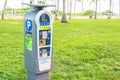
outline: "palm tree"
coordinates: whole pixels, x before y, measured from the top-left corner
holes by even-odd
[[[70,3],[69,5],[70,1],[71,0],[67,0],[67,4],[68,14],[70,12],[69,7],[70,9]]]
[[[98,0],[95,0],[95,5],[96,3],[95,7],[94,18],[95,20],[97,17],[97,4]]]
[[[33,2],[34,4],[34,0],[30,0],[31,5]]]
[[[113,13],[114,9],[114,0],[112,0],[112,11],[111,9],[113,15],[114,11]]]
[[[22,10],[24,16],[24,5],[22,5]],[[24,3],[24,0],[22,0],[22,3]]]
[[[84,11],[84,7],[83,3],[84,5],[84,0],[76,0],[79,1],[81,4],[81,9],[83,13]]]
[[[111,12],[112,14],[111,8],[112,4],[112,0],[110,0],[110,4],[109,11],[108,19],[111,19]]]
[[[3,8],[1,18],[2,16],[2,21],[4,18],[4,12],[7,4],[7,0],[5,0],[5,2]]]
[[[120,16],[120,0],[119,1],[119,18]]]
[[[66,0],[63,0],[63,9],[62,18],[61,22],[63,23],[67,23],[66,14],[66,10],[65,3],[66,5]]]
[[[95,2],[95,6],[94,15],[94,19],[98,18],[97,17],[97,10],[98,0],[94,0],[90,1],[90,5],[92,2]]]
[[[59,15],[59,1],[61,0],[57,0],[56,3],[57,6],[56,7],[55,16],[56,21],[57,20]]]
[[[84,11],[84,6],[83,3],[84,5],[84,0],[81,0],[81,8],[83,13]]]
[[[69,15],[69,19],[71,19],[72,7],[72,0],[70,0],[70,10]]]
[[[76,5],[76,0],[74,0],[74,17],[75,17]]]
[[[100,0],[99,1],[99,14],[101,11],[101,5]]]

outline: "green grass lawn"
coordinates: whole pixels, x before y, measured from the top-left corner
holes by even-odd
[[[105,19],[101,19],[99,20],[70,20],[68,24],[61,24],[60,21],[55,21],[54,24],[54,32],[53,37],[54,35],[53,43],[54,41],[53,50],[53,59],[53,69],[50,73],[50,80],[120,80],[120,20],[116,19],[110,19],[112,20]],[[24,68],[24,60],[23,41],[23,21],[21,20],[3,20],[5,21],[0,20],[0,80],[26,80],[27,74],[25,69]]]

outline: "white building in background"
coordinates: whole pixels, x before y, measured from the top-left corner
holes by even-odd
[[[31,0],[8,0],[7,5],[7,7],[16,8],[22,8],[22,3],[21,5],[22,1],[25,3],[29,3],[30,1]],[[109,10],[109,0],[100,0],[100,4],[98,1],[98,12],[102,12],[108,10]],[[86,2],[89,0],[84,0],[84,4],[83,8],[84,6],[84,11],[92,9],[94,10],[94,8],[95,4],[93,3],[92,2],[90,6],[90,3]],[[112,8],[113,12],[118,14],[119,12],[119,0],[113,0],[114,2],[113,3],[113,7]],[[75,8],[76,6],[75,11],[76,13],[81,12],[82,12],[81,5],[81,3],[80,2],[76,2],[76,4]],[[4,3],[5,0],[0,0],[0,12],[2,10]],[[55,0],[47,0],[47,3],[45,4],[55,4]],[[73,9],[72,7],[72,13],[74,13],[74,1],[76,0],[71,0],[73,1],[72,5]],[[62,0],[60,0],[60,11],[62,11],[62,6],[63,8],[62,4]],[[66,13],[67,11],[68,13],[68,9],[67,8],[68,8],[66,4]],[[56,9],[54,8],[49,8],[49,10],[52,9]],[[36,4],[37,2],[37,0],[33,0],[35,1]],[[25,5],[24,7],[26,7]]]

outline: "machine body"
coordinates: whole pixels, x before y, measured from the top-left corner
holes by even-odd
[[[28,76],[28,80],[49,80],[49,72],[52,68],[52,30],[53,32],[52,23],[52,17],[51,13],[43,9],[46,6],[44,5],[39,5],[31,4],[29,5],[34,7],[34,9],[32,10],[27,11],[24,17],[24,45],[25,61],[25,67],[27,70]]]

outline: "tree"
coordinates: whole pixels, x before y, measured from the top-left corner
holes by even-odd
[[[72,7],[72,0],[70,0],[70,10],[69,15],[69,19],[71,19]]]
[[[56,8],[55,14],[55,18],[57,21],[59,14],[59,1],[61,0],[56,0],[56,5],[57,3]]]
[[[65,23],[67,23],[66,14],[66,9],[65,4],[66,6],[66,0],[63,0],[63,10],[62,17],[62,21],[60,22]]]
[[[69,10],[70,8],[70,0],[67,0],[67,5],[68,13],[71,11]]]
[[[95,0],[95,7],[94,18],[95,20],[97,17],[97,4],[98,0]]]
[[[97,10],[98,0],[94,0],[90,1],[90,5],[92,2],[95,2],[95,6],[94,15],[94,19],[98,18],[97,17]]]
[[[84,5],[84,0],[81,0],[81,8],[83,13],[84,11],[84,6],[83,3]]]
[[[99,1],[99,14],[101,11],[101,5],[100,0]]]
[[[33,2],[34,4],[34,0],[30,0],[31,5]]]
[[[83,3],[84,5],[84,0],[76,0],[80,2],[81,2],[81,9],[83,13],[84,11],[84,7]]]
[[[22,5],[22,11],[24,15],[24,5]],[[22,0],[22,3],[24,3],[24,0]]]
[[[111,12],[112,14],[111,8],[112,4],[112,0],[110,0],[109,12],[108,19],[111,19]]]
[[[113,15],[114,11],[113,13],[114,9],[114,0],[112,0],[112,9],[111,10]]]
[[[76,0],[74,0],[74,18],[75,16],[76,11],[75,13],[76,10]]]
[[[1,17],[3,21],[4,18],[4,12],[7,4],[7,0],[5,0],[5,2],[2,10],[2,14]]]
[[[119,18],[120,16],[120,0],[119,1]]]

